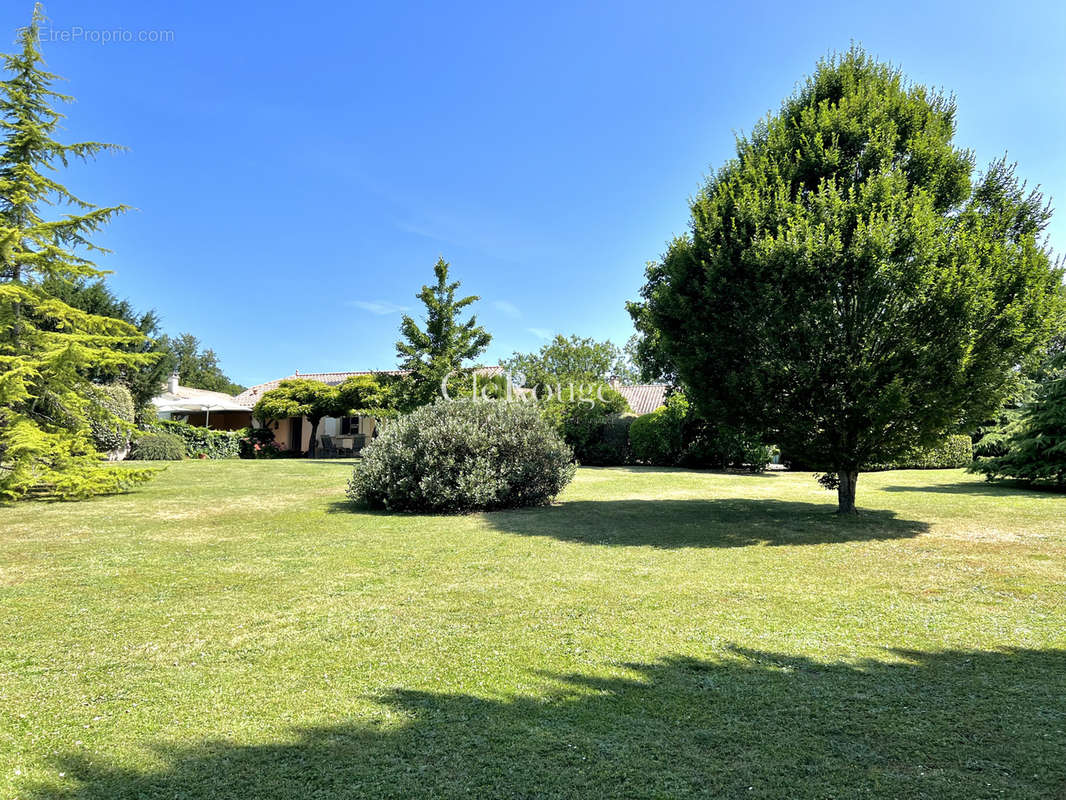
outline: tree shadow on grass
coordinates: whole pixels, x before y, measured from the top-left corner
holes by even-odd
[[[561,540],[593,545],[622,546],[649,546],[663,548],[700,547],[738,547],[754,545],[802,545],[915,537],[929,529],[927,523],[899,518],[889,510],[864,510],[853,518],[835,516],[832,504],[816,504],[765,499],[715,499],[649,500],[631,499],[604,501],[572,501],[549,507],[485,513],[484,517],[496,530],[523,535],[553,537]]]
[[[994,482],[963,482],[944,484],[920,485],[901,485],[880,487],[880,491],[893,492],[921,492],[993,496],[997,497],[1026,496],[1034,497],[1062,495],[1066,494],[1066,487],[1031,485],[1018,481]]]
[[[343,468],[350,471],[356,465],[361,462],[359,458],[303,458],[298,460],[305,464],[310,465]]]
[[[33,798],[64,796],[77,800],[250,798],[277,800],[296,798],[647,797],[825,798],[832,797],[1060,799],[1066,786],[1066,650],[1012,650],[1004,652],[894,652],[895,660],[824,664],[800,657],[735,648],[717,661],[672,656],[650,663],[625,665],[626,677],[541,674],[546,687],[536,694],[491,699],[400,689],[374,699],[381,707],[380,718],[303,728],[281,743],[243,745],[227,741],[206,741],[191,747],[153,746],[162,767],[141,771],[96,755],[68,754],[54,760],[55,771],[66,773],[66,792],[57,785],[28,787]]]

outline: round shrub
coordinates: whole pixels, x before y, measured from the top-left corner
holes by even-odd
[[[575,473],[572,451],[531,402],[450,402],[442,399],[386,424],[380,435],[363,449],[361,463],[356,466],[348,487],[348,497],[369,507],[398,511],[421,511],[448,513],[542,505],[549,504],[569,482]]]
[[[164,461],[169,460],[181,460],[185,455],[186,451],[185,444],[182,438],[176,435],[164,433],[143,433],[134,441],[131,453],[131,457],[136,460]]]
[[[128,445],[135,412],[132,396],[127,388],[121,384],[95,385],[93,396],[94,414],[90,420],[90,428],[95,447],[102,452],[123,450]]]

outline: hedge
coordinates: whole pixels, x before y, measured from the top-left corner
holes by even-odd
[[[675,393],[668,398],[666,405],[633,421],[630,430],[630,441],[633,457],[639,462],[652,465],[703,468],[742,468],[755,472],[764,471],[772,459],[774,450],[755,439],[727,426],[713,423],[698,416],[682,393]]]
[[[213,430],[181,422],[166,420],[156,420],[143,426],[144,430],[155,433],[166,433],[178,436],[184,443],[187,454],[191,457],[205,456],[210,459],[220,459],[237,457],[240,453],[240,442],[248,430],[229,431]]]
[[[949,435],[940,444],[930,448],[916,449],[891,462],[863,467],[863,471],[878,471],[908,469],[938,469],[957,468],[969,466],[973,460],[973,445],[970,435]]]

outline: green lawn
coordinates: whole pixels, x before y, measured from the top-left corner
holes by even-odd
[[[152,484],[131,494],[75,504],[24,504],[0,508],[0,797],[148,798],[523,797],[858,797],[1061,798],[1066,796],[1066,496],[988,486],[960,471],[890,472],[860,478],[858,520],[834,518],[835,499],[806,474],[751,476],[650,469],[582,469],[557,507],[447,518],[352,513],[342,500],[350,462],[191,461],[172,465]]]

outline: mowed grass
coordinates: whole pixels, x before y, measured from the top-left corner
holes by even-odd
[[[834,518],[834,499],[807,474],[736,475],[655,469],[583,469],[555,507],[459,517],[394,516],[352,511],[342,495],[352,464],[339,461],[187,462],[172,465],[153,483],[133,493],[76,504],[34,503],[0,507],[0,797],[143,798],[453,797],[1058,798],[1066,797],[1066,496],[990,486],[960,471],[893,472],[861,476],[859,519]]]

